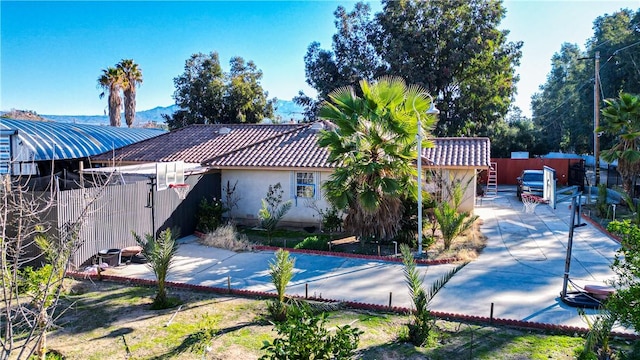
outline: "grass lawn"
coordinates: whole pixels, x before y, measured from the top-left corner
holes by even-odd
[[[276,335],[267,319],[266,300],[232,297],[193,291],[170,289],[170,296],[177,296],[184,302],[180,308],[155,311],[148,309],[155,293],[154,288],[131,286],[126,284],[70,280],[67,287],[72,293],[63,300],[59,309],[68,308],[55,323],[60,326],[49,334],[49,349],[57,350],[68,359],[255,359],[265,354],[260,349],[264,341],[272,341]],[[500,327],[445,321],[438,321],[439,337],[430,347],[419,348],[399,340],[405,332],[409,316],[342,309],[329,314],[329,326],[349,324],[364,331],[359,344],[359,359],[573,359],[575,350],[583,346],[583,339],[579,337]],[[210,349],[206,357],[193,351],[198,346],[202,333],[211,328],[216,334],[209,345]],[[622,342],[616,342],[615,346],[629,346]]]

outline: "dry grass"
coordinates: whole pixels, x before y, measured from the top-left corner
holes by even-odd
[[[436,242],[430,246],[427,252],[429,259],[439,259],[456,258],[462,261],[472,261],[477,258],[486,245],[487,237],[480,232],[480,227],[483,223],[481,219],[477,219],[471,229],[454,239],[449,250],[444,250],[444,243],[438,231],[436,233]]]
[[[238,232],[236,226],[233,224],[226,224],[219,227],[214,231],[206,234],[205,238],[199,241],[202,245],[225,249],[238,252],[243,251],[252,251],[254,244],[250,242],[247,236]]]

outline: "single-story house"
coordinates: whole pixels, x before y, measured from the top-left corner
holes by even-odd
[[[464,192],[459,210],[472,213],[476,202],[476,187],[478,171],[487,169],[491,166],[490,151],[490,139],[481,137],[446,137],[432,139],[433,147],[423,149],[423,166],[433,173],[435,177],[449,184],[436,189],[445,199],[451,186],[452,182],[458,182],[463,186]]]
[[[269,186],[279,183],[284,191],[284,200],[292,200],[293,208],[283,219],[283,225],[301,226],[316,225],[320,220],[318,213],[313,208],[325,209],[328,205],[322,194],[321,184],[328,179],[336,165],[328,163],[328,151],[317,146],[317,132],[332,125],[320,121],[315,123],[293,124],[226,124],[192,125],[106,153],[91,157],[93,165],[126,165],[158,162],[183,161],[187,164],[199,164],[213,174],[219,174],[222,188],[235,186],[237,205],[229,215],[239,222],[255,224],[262,199],[266,196]],[[425,169],[437,170],[447,178],[467,179],[472,176],[473,185],[468,189],[461,210],[472,210],[475,202],[475,178],[477,169],[487,169],[490,164],[490,143],[488,138],[442,138],[433,140],[435,147],[424,149],[422,158]],[[223,189],[211,189],[213,196],[221,196]]]

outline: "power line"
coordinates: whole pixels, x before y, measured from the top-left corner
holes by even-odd
[[[533,116],[532,115],[532,119],[540,118],[548,115],[555,111],[564,105],[570,100],[577,96],[580,90],[591,83],[591,81],[595,79],[591,79],[586,83],[579,88],[571,95],[556,107],[541,115]],[[597,75],[598,77],[598,82],[600,79],[600,72],[610,61],[617,53],[628,49],[634,46],[640,45],[640,41],[639,41],[616,50],[610,55],[605,63],[601,65],[600,70]],[[602,100],[606,99],[601,85],[600,90],[600,95]],[[577,60],[583,60],[592,59],[595,57],[584,57],[580,58],[575,59]],[[600,44],[596,47],[594,49],[600,46],[609,41],[609,40]]]

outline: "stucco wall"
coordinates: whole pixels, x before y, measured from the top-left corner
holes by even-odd
[[[466,186],[458,212],[468,212],[473,214],[474,210],[476,194],[476,169],[463,169],[461,170],[444,170],[438,171],[438,175],[445,181],[451,180],[460,182],[463,188]],[[448,197],[448,192],[443,187],[441,196],[442,195],[443,199]]]
[[[295,178],[292,171],[284,170],[223,170],[221,177],[222,192],[224,197],[224,190],[228,181],[232,187],[237,179],[236,192],[240,199],[230,215],[239,223],[247,225],[257,225],[258,221],[257,214],[261,206],[261,200],[266,196],[269,186],[280,183],[284,191],[283,200],[292,200],[293,206],[281,221],[281,226],[293,226],[297,227],[308,226],[318,226],[321,219],[315,210],[311,209],[308,205],[311,199],[294,197],[292,189]],[[476,179],[476,172],[473,168],[465,170],[444,170],[440,172],[443,179],[451,178],[464,184],[469,184],[465,191],[459,211],[466,211],[473,213],[475,203]],[[316,191],[321,191],[320,184],[328,179],[330,172],[318,172],[320,180],[316,185]],[[321,196],[316,201],[318,208],[325,210],[329,205],[326,200]]]
[[[248,225],[257,225],[258,220],[257,214],[261,206],[261,199],[265,198],[270,185],[281,184],[283,191],[283,201],[292,200],[293,206],[281,221],[281,226],[318,226],[320,221],[319,216],[315,210],[311,209],[308,205],[311,199],[296,197],[292,188],[295,178],[292,171],[284,170],[222,170],[221,182],[224,196],[224,190],[228,181],[232,187],[237,179],[236,192],[240,199],[237,207],[231,212],[231,216],[240,223]],[[320,184],[328,179],[330,172],[316,172],[320,181],[316,183],[316,191],[321,191]],[[329,206],[321,194],[316,202],[317,206],[321,209],[325,209]]]

